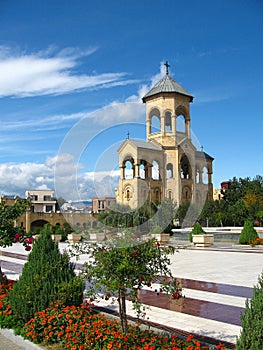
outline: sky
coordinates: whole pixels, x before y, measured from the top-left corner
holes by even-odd
[[[169,60],[169,74],[195,97],[191,106],[191,129],[203,151],[214,157],[213,188],[219,188],[221,182],[237,177],[253,177],[263,174],[262,154],[263,146],[263,44],[263,0],[202,0],[198,1],[156,0],[93,0],[0,0],[0,195],[16,195],[23,196],[28,189],[55,189],[57,197],[62,196],[66,199],[87,199],[95,196],[114,195],[114,189],[117,185],[118,156],[117,149],[130,133],[130,138],[145,139],[145,106],[140,98],[165,74],[164,61]]]

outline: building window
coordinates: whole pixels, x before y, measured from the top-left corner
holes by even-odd
[[[173,165],[170,163],[168,163],[166,169],[166,178],[168,179],[173,178]]]
[[[52,212],[53,208],[53,206],[51,205],[47,205],[46,208],[46,212]]]

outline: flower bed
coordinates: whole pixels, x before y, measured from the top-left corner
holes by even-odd
[[[256,238],[249,242],[250,245],[253,246],[259,245],[263,245],[263,238],[258,238],[260,237]]]
[[[182,349],[191,350],[209,349],[209,347],[202,345],[190,335],[184,340],[180,339],[173,335],[169,338],[149,330],[143,330],[138,326],[129,326],[128,332],[124,335],[121,331],[120,323],[102,314],[95,313],[91,305],[73,306],[62,306],[59,301],[43,311],[35,313],[35,316],[26,323],[20,333],[24,337],[32,342],[44,345],[57,344],[63,349],[76,350],[119,349],[155,350],[160,349],[178,350]],[[6,328],[7,322],[6,317],[12,318],[12,311],[8,302],[8,292],[12,287],[12,283],[5,283],[0,286],[0,326]],[[220,344],[213,349],[225,349],[224,345]]]

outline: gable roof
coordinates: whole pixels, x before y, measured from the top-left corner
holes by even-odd
[[[176,93],[184,95],[190,97],[191,103],[193,99],[193,96],[188,92],[179,84],[172,78],[171,78],[169,74],[167,74],[147,93],[142,99],[144,103],[146,99],[151,96],[162,93]]]
[[[123,144],[119,147],[118,152],[125,147],[126,144],[133,144],[136,148],[140,148],[147,149],[155,151],[162,151],[162,147],[160,146],[158,146],[150,142],[140,140],[132,139],[126,139]]]

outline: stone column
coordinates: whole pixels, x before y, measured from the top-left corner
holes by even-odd
[[[177,117],[175,114],[171,116],[171,123],[172,135],[176,135],[176,117]]]
[[[26,220],[26,232],[29,232],[31,228],[31,212],[29,208],[28,211],[27,209],[25,214]]]
[[[125,178],[125,169],[126,167],[122,165],[120,167],[119,165],[120,171],[120,178],[123,179]]]
[[[151,135],[151,122],[150,118],[147,117],[146,124],[146,136],[148,140],[150,133]]]
[[[163,113],[161,116],[161,133],[163,137],[165,134],[165,116]]]
[[[191,138],[190,123],[190,119],[188,119],[185,121],[186,125],[186,129],[187,137],[190,138]]]
[[[133,177],[138,178],[140,177],[140,163],[138,159],[134,165],[134,172]]]

